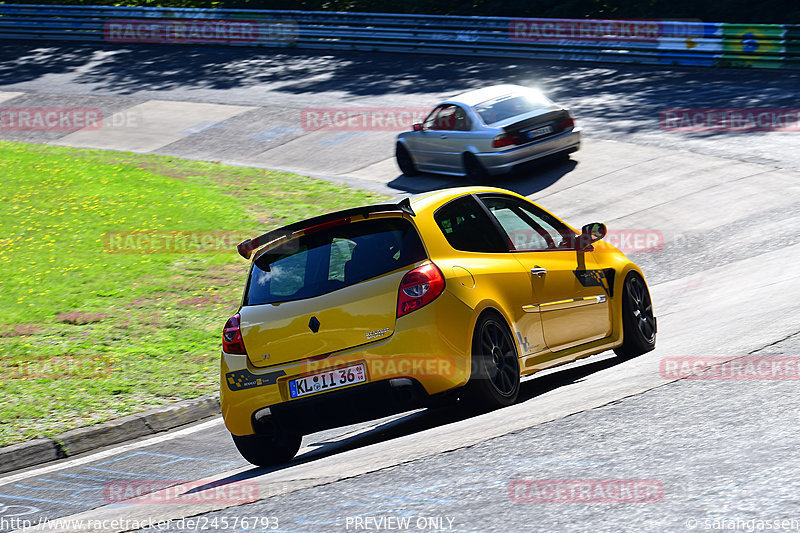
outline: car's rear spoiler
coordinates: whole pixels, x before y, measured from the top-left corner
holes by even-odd
[[[386,203],[347,209],[306,219],[271,231],[254,238],[245,240],[237,246],[238,253],[245,259],[250,259],[254,251],[271,242],[283,237],[288,237],[296,232],[323,225],[356,216],[362,216],[367,219],[371,214],[381,212],[391,212],[404,213],[415,217],[409,198],[406,198],[397,203]]]

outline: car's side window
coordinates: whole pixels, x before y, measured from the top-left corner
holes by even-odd
[[[468,131],[471,127],[469,119],[465,110],[458,106],[451,104],[447,104],[438,107],[428,116],[423,125],[424,129],[430,130],[459,131]]]
[[[434,215],[434,219],[450,245],[456,250],[474,252],[507,252],[508,248],[504,237],[478,202],[471,196],[463,196],[439,208]]]
[[[442,129],[437,127],[439,115],[445,107],[440,105],[432,111],[430,115],[424,120],[426,121],[422,123],[422,127],[427,130],[431,130]]]
[[[471,125],[470,120],[465,110],[459,106],[455,106],[454,117],[455,121],[453,129],[456,131],[468,131],[471,129]]]
[[[455,106],[450,105],[442,108],[437,118],[436,123],[434,129],[452,131],[455,127]]]
[[[570,228],[548,213],[516,198],[504,196],[480,195],[481,199],[498,221],[505,231],[515,250],[520,251],[565,250],[574,248],[576,235]]]

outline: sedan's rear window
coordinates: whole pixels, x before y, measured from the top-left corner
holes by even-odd
[[[285,243],[262,254],[255,259],[251,272],[245,299],[247,305],[256,305],[302,299],[321,295],[413,264],[426,258],[424,248],[416,231],[409,221],[399,217],[368,220],[344,224],[306,235]]]
[[[542,100],[529,95],[518,95],[492,99],[473,106],[475,110],[484,122],[487,125],[506,120],[510,118],[537,110],[547,103]]]

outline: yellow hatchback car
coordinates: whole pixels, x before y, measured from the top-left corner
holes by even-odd
[[[354,208],[308,219],[240,243],[238,251],[252,262],[239,312],[224,325],[221,365],[221,403],[225,423],[244,459],[262,467],[289,461],[296,453],[304,434],[422,407],[450,398],[485,409],[510,405],[518,398],[520,377],[610,349],[628,358],[654,349],[657,324],[642,271],[613,246],[601,240],[607,231],[603,223],[588,224],[579,232],[521,195],[499,188],[467,187],[424,193],[399,202]]]

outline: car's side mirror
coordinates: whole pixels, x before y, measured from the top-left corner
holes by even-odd
[[[416,123],[412,125],[413,131],[422,131],[423,129],[422,124],[420,123]]]
[[[607,233],[607,229],[604,223],[590,223],[583,226],[581,234],[579,238],[579,243],[578,250],[586,250],[591,244],[602,239]]]

